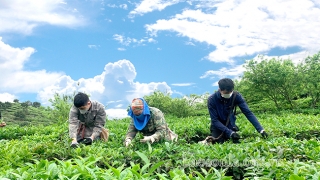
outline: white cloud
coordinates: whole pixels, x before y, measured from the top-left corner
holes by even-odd
[[[174,83],[170,85],[174,86],[190,86],[194,84],[195,83]]]
[[[115,40],[116,40],[123,45],[127,46],[132,42],[131,38],[126,38],[122,35],[117,34],[113,35],[113,36]]]
[[[114,4],[107,4],[107,7],[114,8],[120,8],[126,10],[128,9],[128,5],[126,4],[122,4],[118,5]]]
[[[192,42],[189,41],[184,44],[194,46],[196,45]]]
[[[250,55],[262,54],[276,47],[286,48],[291,47],[298,47],[303,51],[307,51],[312,54],[318,52],[320,45],[319,37],[320,27],[320,9],[319,4],[311,0],[299,0],[283,1],[277,0],[263,1],[249,0],[237,1],[228,0],[224,1],[206,1],[202,2],[198,1],[193,2],[197,10],[193,10],[187,9],[182,12],[169,19],[162,19],[153,24],[146,25],[146,28],[149,33],[156,36],[158,31],[169,31],[176,32],[178,36],[186,37],[199,42],[204,42],[216,48],[206,58],[214,62],[226,62],[230,64],[235,63],[233,57],[243,57]]]
[[[175,90],[171,93],[174,94],[178,94],[178,95],[183,97],[184,95],[185,97],[185,94],[181,92]]]
[[[271,58],[279,59],[277,58],[282,59],[288,59],[292,60],[293,63],[297,65],[298,64],[300,63],[309,56],[313,56],[313,52],[311,55],[309,52],[305,51],[300,51],[302,52],[299,52],[291,54],[279,56],[271,56],[263,55],[263,58],[266,59],[273,59]],[[262,60],[258,58],[259,55],[255,57],[252,59],[258,60]]]
[[[229,77],[235,79],[239,79],[241,75],[242,76],[245,69],[243,65],[236,65],[238,66],[224,67],[216,71],[215,70],[211,70],[207,71],[200,77],[201,79],[206,78],[210,78],[212,79],[217,77],[220,79],[225,77]],[[313,55],[307,52],[303,51],[301,52],[296,53],[280,56],[271,56],[263,55],[263,59],[270,59],[274,58],[278,59],[289,59],[293,61],[296,64],[300,63],[303,60],[307,57]],[[258,57],[262,55],[258,55],[251,59],[253,59],[257,61],[259,61],[262,59]],[[214,83],[213,82],[213,86],[217,86],[218,85],[218,81]]]
[[[102,73],[91,78],[74,80],[69,76],[62,74],[64,73],[48,72],[44,70],[32,71],[24,71],[24,65],[35,51],[34,49],[29,47],[21,49],[12,47],[2,42],[0,36],[0,70],[1,74],[0,79],[0,98],[4,100],[12,101],[18,93],[38,93],[37,98],[41,103],[43,105],[50,105],[48,100],[53,98],[55,93],[67,95],[73,95],[77,92],[85,92],[91,95],[91,100],[96,100],[111,108],[121,108],[126,107],[133,98],[138,97],[142,97],[158,90],[165,92],[171,92],[171,88],[164,82],[156,82],[146,83],[134,82],[137,73],[133,64],[127,60],[120,60],[116,62],[106,64]],[[115,102],[110,105],[109,102]]]
[[[118,6],[121,8],[127,10],[128,8],[127,4],[122,4]]]
[[[107,4],[108,7],[112,8],[116,8],[118,7],[114,4]]]
[[[1,74],[0,79],[0,93],[3,92],[19,93],[23,92],[34,93],[38,92],[41,89],[49,85],[58,78],[64,74],[60,73],[52,72],[47,72],[46,70],[28,71],[24,70],[24,65],[29,59],[29,57],[36,51],[32,48],[28,47],[21,49],[12,47],[4,43],[0,36],[0,70]]]
[[[153,40],[155,39],[149,37],[145,37],[139,40],[137,39],[123,36],[123,35],[116,34],[114,35],[113,36],[114,40],[118,41],[121,44],[125,46],[128,46],[132,44],[137,45],[144,45],[144,42],[153,43],[151,42],[156,42],[156,40]],[[121,49],[117,48],[119,49],[117,50],[123,50]]]
[[[14,32],[25,34],[31,34],[34,28],[43,24],[48,24],[62,26],[71,27],[80,26],[85,23],[84,19],[76,12],[75,13],[75,8],[69,9],[66,3],[60,3],[64,1],[52,0],[48,0],[44,1],[40,0],[23,0],[25,1],[17,0],[12,0],[8,1],[0,1],[0,33],[9,32],[11,33]]]
[[[91,49],[97,49],[101,46],[99,45],[89,45],[87,46]]]
[[[224,67],[216,71],[215,70],[211,70],[207,71],[200,77],[201,79],[206,78],[215,78],[215,76],[218,76],[220,78],[218,79],[229,76],[230,77],[237,77],[241,75],[242,75],[245,70],[246,69],[242,66],[244,65],[239,65],[234,67],[228,68]]]
[[[148,95],[157,90],[164,92],[171,92],[171,88],[167,84],[166,82],[157,82],[145,83],[133,82],[137,74],[134,65],[130,61],[126,60],[120,60],[113,63],[109,63],[105,65],[104,70],[101,74],[94,77],[86,79],[82,78],[77,81],[73,80],[68,76],[62,76],[51,84],[51,85],[44,88],[39,92],[38,97],[43,105],[48,105],[48,100],[53,97],[55,93],[68,95],[72,95],[77,92],[85,92],[89,94],[91,99],[98,101],[105,105],[109,109],[119,109],[127,106],[131,102],[133,98],[138,97],[143,97],[144,95]]]
[[[142,15],[151,12],[155,10],[161,11],[167,7],[178,3],[181,1],[179,0],[141,0],[143,1],[139,4],[137,4],[135,9],[129,13],[129,17],[133,17],[136,15]]]
[[[124,48],[117,48],[117,50],[122,51],[126,51],[126,49]]]
[[[0,102],[13,102],[13,100],[17,98],[16,96],[8,93],[0,93]]]
[[[147,41],[150,42],[156,42],[156,40],[152,38],[148,38]]]
[[[110,119],[122,119],[128,117],[126,109],[106,109],[107,118]]]

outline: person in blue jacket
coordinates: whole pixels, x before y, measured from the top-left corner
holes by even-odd
[[[216,139],[214,140],[219,143],[223,143],[227,140],[232,139],[234,143],[239,143],[240,136],[237,132],[239,130],[235,123],[236,121],[236,116],[231,112],[233,108],[235,106],[238,106],[242,112],[255,128],[262,136],[262,137],[267,139],[268,135],[259,122],[255,115],[252,113],[243,97],[242,97],[240,93],[234,91],[234,82],[228,78],[224,78],[219,80],[218,84],[219,86],[219,90],[213,94],[208,97],[207,105],[211,120],[211,124],[210,129],[212,137]],[[235,96],[234,101],[234,106],[232,107],[233,96]],[[227,124],[227,119],[230,112],[230,115],[229,121]]]

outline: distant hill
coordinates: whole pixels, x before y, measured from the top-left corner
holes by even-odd
[[[0,107],[0,109],[2,117],[2,121],[6,122],[7,125],[14,124],[21,126],[32,125],[38,125],[40,124],[47,125],[55,123],[50,117],[51,115],[51,110],[50,108],[46,108],[42,106],[38,107],[29,106],[22,103],[16,102],[12,103],[8,102],[2,103],[4,102],[1,102]]]

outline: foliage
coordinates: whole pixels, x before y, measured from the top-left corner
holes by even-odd
[[[109,142],[96,141],[90,146],[81,145],[75,149],[70,148],[71,141],[68,136],[68,126],[66,122],[73,100],[72,96],[55,94],[54,98],[50,100],[54,108],[47,108],[41,107],[40,103],[35,106],[30,102],[18,103],[0,102],[0,108],[8,125],[0,129],[0,179],[191,179],[285,179],[320,179],[320,130],[319,115],[320,110],[315,108],[319,100],[319,53],[308,58],[297,67],[289,60],[272,59],[268,60],[261,58],[261,62],[252,60],[247,63],[244,78],[236,82],[236,89],[240,91],[255,111],[258,119],[270,136],[264,140],[242,113],[237,115],[237,124],[240,128],[241,144],[234,144],[230,142],[205,146],[197,143],[209,135],[210,119],[207,113],[206,100],[209,94],[200,96],[192,95],[181,98],[173,98],[168,94],[157,91],[150,95],[144,97],[150,105],[161,109],[166,115],[166,119],[170,128],[179,135],[179,140],[175,143],[162,141],[151,144],[140,143],[141,134],[137,135],[130,148],[123,147],[123,142],[130,119],[127,118],[115,121],[108,121],[106,125],[110,132]],[[26,116],[22,119],[12,121],[14,116],[20,117],[24,112]]]
[[[198,110],[205,110],[205,112],[203,113],[207,113],[206,100],[208,96],[208,94],[207,94],[200,96],[193,94],[189,96],[186,96],[182,98],[172,98],[169,93],[164,93],[160,91],[154,91],[153,94],[145,96],[144,97],[149,106],[158,108],[159,109],[165,114],[170,114],[179,117],[186,117],[191,116],[196,114],[200,115]]]
[[[42,105],[41,104],[40,102],[33,102],[32,105],[33,107],[38,108]]]
[[[55,123],[55,121],[49,118],[50,114],[51,114],[51,110],[47,108],[41,106],[36,108],[32,106],[26,108],[22,107],[22,103],[12,103],[8,102],[4,103],[0,102],[0,109],[2,116],[3,121],[8,125],[16,124],[22,126],[30,125],[31,124],[35,125],[42,124],[49,125],[53,123]]]
[[[198,140],[202,140],[209,134],[209,116],[203,116],[179,118],[170,115],[166,118],[171,129],[179,135],[179,140],[175,143],[162,141],[151,145],[139,143],[140,133],[133,141],[133,145],[129,148],[123,147],[123,140],[130,120],[128,118],[120,120],[107,122],[107,126],[110,131],[110,138],[108,142],[97,141],[90,146],[82,146],[71,150],[68,134],[68,127],[66,123],[57,123],[50,126],[8,126],[0,129],[0,152],[2,156],[0,160],[0,179],[128,179],[290,179],[295,178],[316,179],[320,178],[320,148],[319,115],[297,114],[283,110],[277,114],[261,113],[256,115],[271,137],[267,140],[263,140],[243,114],[237,115],[237,121],[242,139],[240,144],[233,144],[229,142],[207,146],[198,144]]]
[[[55,119],[57,121],[61,123],[65,122],[69,117],[69,112],[72,106],[73,102],[73,97],[75,96],[67,95],[60,95],[56,93],[54,96],[54,98],[49,100],[50,103],[51,101],[53,108],[53,110],[51,114],[51,119]]]
[[[25,111],[20,110],[15,112],[14,111],[14,116],[19,119],[23,119],[27,116],[26,115]]]
[[[4,110],[5,110],[11,107],[11,103],[9,102],[4,102],[4,103],[0,101],[0,108]]]
[[[292,61],[288,59],[289,60],[276,59],[274,58],[269,60],[267,59],[263,59],[263,56],[260,56],[258,60],[251,60],[247,62],[245,66],[246,70],[244,73],[243,79],[245,80],[249,91],[251,91],[251,94],[257,93],[261,93],[268,98],[274,102],[276,107],[280,110],[283,107],[281,102],[286,102],[293,110],[294,104],[293,100],[296,96],[298,92],[298,87],[302,86],[296,79],[298,75],[296,68]]]
[[[320,52],[318,52],[318,53],[312,56],[308,56],[299,66],[300,74],[304,74],[301,76],[301,80],[304,86],[303,90],[301,94],[306,94],[311,97],[312,101],[311,99],[310,106],[314,108],[315,108],[317,104],[320,100],[320,83],[319,78],[320,80],[320,73],[319,75],[320,69]]]

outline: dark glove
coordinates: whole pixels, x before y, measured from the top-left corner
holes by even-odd
[[[77,142],[75,143],[73,143],[69,146],[72,148],[77,148],[79,145]]]
[[[240,143],[239,138],[240,140],[240,135],[235,132],[234,131],[231,135],[231,136],[233,143]]]
[[[260,133],[264,139],[268,138],[268,135],[263,129]]]
[[[92,139],[90,138],[86,138],[81,142],[86,145],[91,145],[92,143]]]

